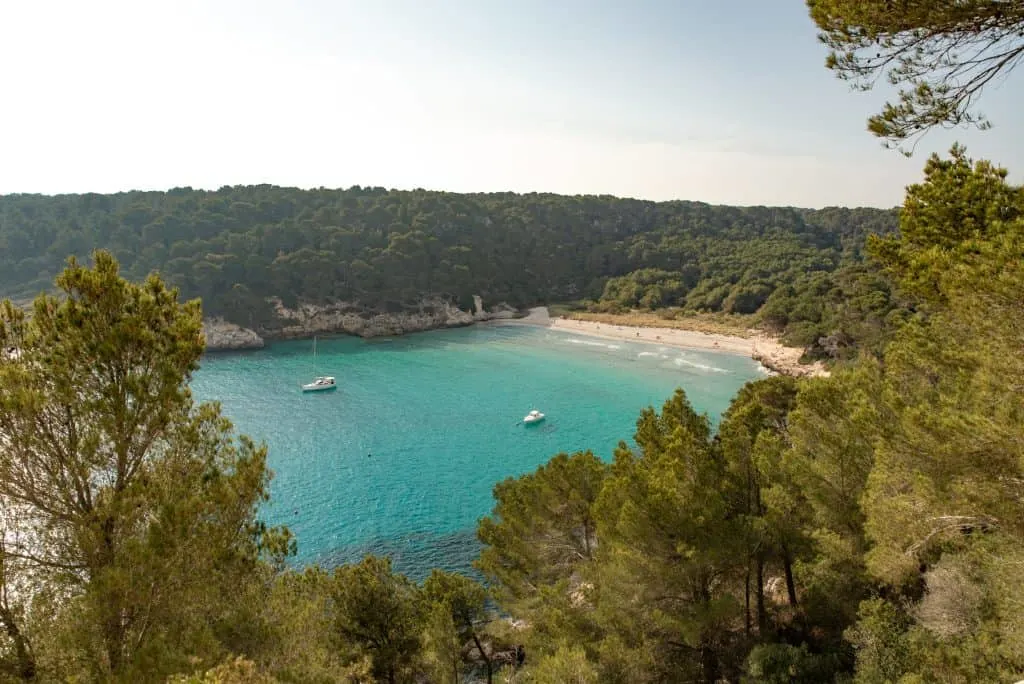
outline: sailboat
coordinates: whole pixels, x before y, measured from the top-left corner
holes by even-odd
[[[334,376],[318,376],[310,383],[301,385],[303,392],[310,392],[331,390],[336,389],[336,382]],[[314,336],[313,347],[314,365],[317,353],[316,348],[317,338]]]

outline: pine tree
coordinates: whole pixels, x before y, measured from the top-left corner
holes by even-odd
[[[5,605],[0,616],[24,677],[33,669],[25,656],[38,658],[38,666],[68,677],[125,678],[175,671],[189,657],[216,656],[215,619],[229,610],[230,589],[252,577],[266,530],[255,521],[256,505],[266,497],[265,449],[244,438],[236,440],[216,405],[194,406],[186,383],[203,350],[198,302],[178,303],[177,294],[153,275],[139,286],[121,279],[114,257],[97,251],[93,269],[72,261],[57,280],[60,297],[39,296],[29,316],[5,301],[0,316],[0,376],[0,502],[8,524],[16,525],[2,549],[4,560],[5,595],[28,601],[19,611]],[[28,605],[47,605],[42,615],[28,612]],[[37,635],[30,647],[22,642],[32,633]]]

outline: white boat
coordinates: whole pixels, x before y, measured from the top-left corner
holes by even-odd
[[[334,377],[328,376],[321,376],[323,377],[318,377],[311,383],[302,385],[303,392],[320,391],[336,389],[336,382]]]
[[[301,385],[303,392],[323,391],[336,389],[336,382],[334,376],[320,376],[315,378],[313,382]],[[313,346],[314,365],[316,358],[316,344],[317,340],[314,336]]]
[[[528,415],[524,417],[522,422],[527,425],[540,422],[545,419],[545,414],[536,410],[531,410]]]

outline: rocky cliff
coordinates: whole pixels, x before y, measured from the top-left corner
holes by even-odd
[[[756,349],[750,356],[767,369],[775,373],[797,377],[827,377],[829,372],[820,361],[809,364],[804,364],[799,361],[802,350],[794,348],[783,348],[786,352],[766,353]]]
[[[259,333],[219,319],[204,320],[204,333],[207,339],[207,351],[262,348],[265,338],[304,338],[319,334],[344,334],[357,335],[365,338],[396,335],[442,328],[460,327],[483,321],[516,318],[521,314],[515,309],[505,304],[499,304],[488,311],[484,308],[480,297],[474,296],[474,312],[463,311],[442,298],[426,298],[412,306],[396,306],[394,311],[374,311],[350,302],[323,304],[302,303],[290,308],[278,299],[271,300],[276,320],[259,328]]]
[[[512,318],[518,316],[518,311],[502,304],[491,311],[485,311],[476,297],[476,310],[472,313],[461,310],[446,300],[439,298],[426,298],[413,306],[406,306],[394,311],[371,311],[353,303],[341,302],[326,304],[300,304],[293,308],[286,307],[280,300],[273,300],[274,311],[281,327],[265,332],[274,337],[290,338],[305,337],[317,334],[341,333],[369,337],[390,336],[441,328],[459,327],[497,318]]]
[[[264,340],[255,332],[226,321],[220,318],[203,319],[203,333],[206,339],[206,347],[207,351],[257,349],[264,347]]]

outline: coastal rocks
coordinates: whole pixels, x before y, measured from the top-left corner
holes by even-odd
[[[260,349],[264,347],[264,340],[255,332],[251,330],[226,321],[220,318],[203,319],[202,331],[206,340],[206,351]]]
[[[810,364],[801,364],[794,354],[766,353],[755,349],[751,356],[756,361],[770,371],[780,374],[796,377],[827,377],[829,373],[821,362],[817,362]]]
[[[398,335],[441,328],[463,327],[477,322],[499,318],[514,318],[519,314],[515,309],[502,305],[490,312],[484,310],[480,298],[474,296],[475,312],[471,313],[461,310],[443,298],[426,298],[412,306],[397,307],[395,311],[373,311],[351,302],[339,302],[327,304],[300,303],[292,309],[278,299],[271,300],[276,317],[280,322],[280,326],[269,332],[276,337],[299,338],[319,334],[343,333],[367,338]]]
[[[518,310],[510,306],[503,302],[496,306],[491,311],[487,311],[483,308],[482,299],[479,295],[473,295],[474,306],[473,321],[504,320],[518,318],[521,316]]]
[[[500,303],[489,311],[479,311],[474,314],[474,320],[478,321],[499,320],[506,320],[520,318],[521,314],[518,310],[504,303]]]

